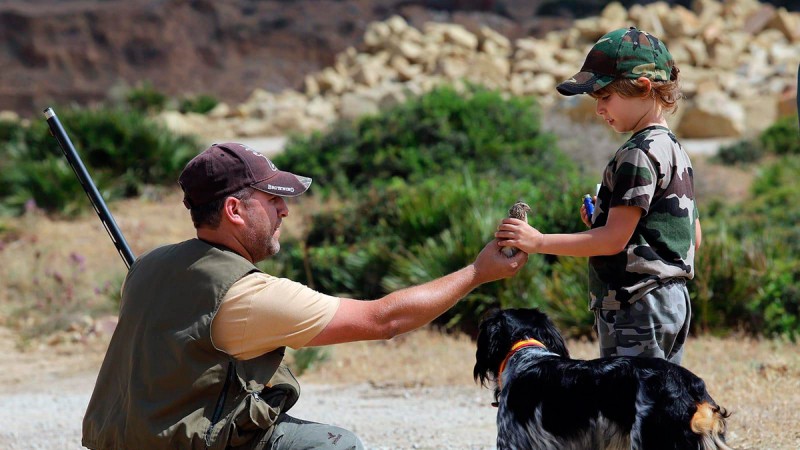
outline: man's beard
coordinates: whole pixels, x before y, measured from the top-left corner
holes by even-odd
[[[251,226],[245,236],[250,254],[254,262],[261,261],[280,252],[280,243],[276,235],[278,227],[272,229],[262,226]]]

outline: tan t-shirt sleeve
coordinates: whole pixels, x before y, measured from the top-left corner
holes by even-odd
[[[241,360],[251,359],[283,346],[301,348],[320,333],[332,319],[338,308],[340,299],[320,293],[302,284],[283,278],[279,278],[263,273],[253,273],[234,283],[225,296],[211,326],[212,341],[217,348]]]

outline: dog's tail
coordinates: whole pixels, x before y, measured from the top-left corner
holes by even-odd
[[[726,420],[730,415],[726,410],[713,403],[707,402],[697,404],[697,410],[690,420],[691,431],[701,436],[702,450],[733,450],[725,443],[724,436],[726,429]]]

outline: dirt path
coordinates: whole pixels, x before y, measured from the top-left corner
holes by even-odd
[[[303,419],[334,424],[356,432],[370,449],[484,449],[493,447],[495,409],[490,406],[491,396],[488,390],[481,390],[474,386],[407,387],[379,385],[363,383],[328,385],[302,383],[302,397],[290,413]],[[67,375],[54,371],[47,376],[39,376],[8,385],[4,384],[0,398],[0,449],[80,449],[80,425],[96,376],[96,369]]]
[[[490,406],[491,393],[474,385],[458,383],[453,386],[413,386],[385,381],[392,379],[390,370],[375,382],[360,381],[343,385],[339,376],[332,380],[335,384],[324,384],[324,372],[301,378],[302,395],[290,414],[304,419],[337,425],[356,432],[370,449],[481,449],[493,447],[495,409]],[[84,346],[61,346],[57,349],[44,346],[21,352],[13,345],[14,339],[12,333],[0,326],[0,350],[4,355],[0,368],[0,449],[80,449],[80,424],[91,394],[104,350],[101,343]],[[398,380],[406,379],[406,374],[395,371]]]
[[[292,411],[293,415],[305,419],[334,424],[356,432],[370,449],[481,449],[493,447],[494,433],[494,409],[489,404],[490,398],[473,387],[423,387],[419,388],[379,387],[363,384],[327,386],[311,384],[303,386],[303,396]],[[78,374],[44,385],[24,383],[18,392],[6,393],[0,397],[0,449],[80,449],[80,425],[96,375],[92,372]]]

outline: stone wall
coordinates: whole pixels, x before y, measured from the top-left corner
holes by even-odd
[[[333,65],[305,77],[303,92],[288,90],[277,94],[257,89],[242,105],[220,105],[208,116],[167,112],[161,115],[169,126],[179,131],[201,131],[208,137],[267,136],[319,130],[340,118],[349,119],[377,112],[442,84],[478,83],[513,94],[537,96],[544,107],[563,111],[578,121],[594,116],[594,101],[587,96],[560,97],[554,86],[578,71],[588,50],[600,36],[613,29],[634,25],[665,41],[681,71],[681,85],[686,98],[669,121],[681,138],[741,137],[755,135],[783,115],[795,113],[796,80],[800,53],[800,15],[753,0],[694,0],[692,9],[660,3],[625,8],[618,3],[610,3],[599,16],[577,20],[570,29],[551,32],[541,39],[526,38],[513,41],[484,26],[474,32],[456,24],[428,23],[418,30],[398,16],[371,24],[364,35],[362,52],[351,47],[338,55]]]

